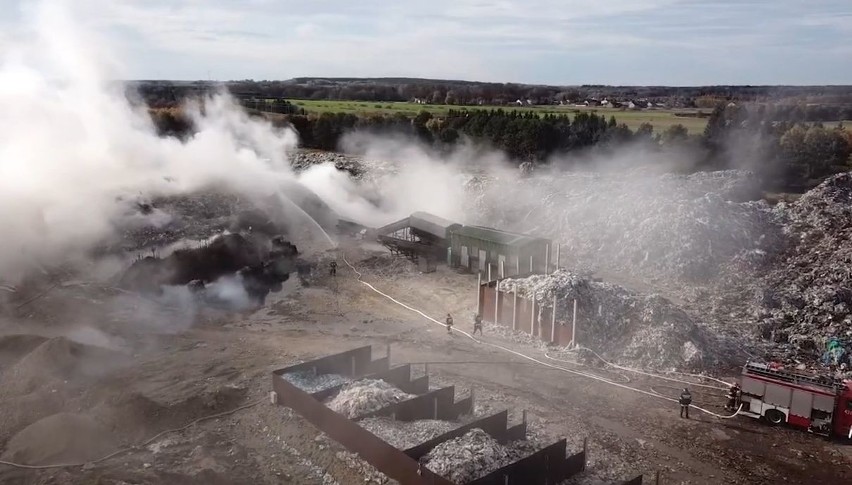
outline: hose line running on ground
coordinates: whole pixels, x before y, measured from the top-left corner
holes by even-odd
[[[458,330],[457,332],[478,343],[501,350],[549,368],[599,381],[613,386],[629,390],[653,397],[677,403],[677,399],[671,398],[616,382],[591,374],[566,368],[545,362],[505,347],[478,339],[463,330]],[[427,320],[446,328],[446,324],[439,321],[431,317],[420,310],[410,306],[377,289],[371,284],[363,281],[363,276],[346,258],[342,253],[342,258],[345,263],[357,276],[357,280],[378,294],[403,307],[422,316]],[[707,414],[723,419],[730,419],[737,415],[739,411],[730,416],[721,415],[697,406],[691,406]]]

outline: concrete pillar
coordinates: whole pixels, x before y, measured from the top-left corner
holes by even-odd
[[[536,312],[535,295],[533,294],[531,298],[531,327],[530,334],[534,336],[536,335],[536,328],[535,324],[536,320]]]
[[[555,344],[556,338],[556,314],[557,298],[554,293],[552,312],[551,327],[551,342]]]
[[[516,319],[517,321],[518,307],[518,303],[517,288],[513,292],[513,308],[512,323],[512,327],[513,331],[517,331],[517,324]]]
[[[505,264],[505,260],[500,260],[499,263],[499,267],[500,279],[505,278],[505,273],[504,268]]]
[[[549,267],[550,253],[550,246],[548,243],[545,248],[545,259],[544,274],[548,274]]]
[[[491,263],[488,263],[487,266],[487,281],[492,281],[491,272]]]
[[[516,275],[520,275],[520,270],[519,255],[517,255],[515,256],[516,262]]]
[[[497,324],[499,323],[500,297],[500,292],[499,287],[500,281],[498,280],[495,285],[495,310],[494,323]]]
[[[529,269],[530,273],[533,273],[533,257],[531,254],[530,259]]]
[[[555,269],[558,270],[560,269],[560,254],[561,244],[557,244],[556,249],[556,256]]]
[[[477,273],[477,314],[481,315],[482,309],[481,310],[482,298],[482,293],[481,274]]]
[[[388,366],[390,369],[391,365],[391,346],[392,345],[388,344],[386,346],[386,355],[388,363]]]
[[[577,308],[577,302],[576,297],[573,302],[573,307],[572,328],[572,332],[571,345],[572,347],[576,346],[577,342],[576,333]]]

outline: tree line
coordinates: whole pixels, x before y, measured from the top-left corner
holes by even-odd
[[[763,178],[767,189],[782,191],[803,191],[832,174],[849,170],[852,151],[852,132],[842,127],[785,120],[788,111],[732,105],[719,105],[713,112],[703,133],[690,135],[682,125],[675,125],[657,133],[647,122],[633,130],[613,117],[607,118],[592,112],[583,112],[570,116],[497,109],[489,110],[449,110],[446,115],[435,115],[424,111],[413,117],[401,113],[361,115],[346,113],[296,114],[275,116],[273,124],[292,126],[299,134],[302,147],[333,151],[339,149],[343,136],[354,131],[408,136],[434,148],[450,150],[466,139],[501,150],[518,163],[530,161],[543,164],[555,156],[583,151],[605,153],[616,149],[642,150],[646,153],[674,154],[681,163],[680,171],[711,170],[737,168],[752,170]],[[184,137],[192,134],[192,123],[177,109],[152,110],[152,118],[161,135]]]

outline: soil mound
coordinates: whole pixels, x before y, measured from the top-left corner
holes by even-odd
[[[46,337],[36,335],[20,334],[8,335],[0,337],[0,367],[5,367],[17,361],[31,351],[46,341]]]
[[[91,418],[83,415],[66,413],[58,413],[40,420],[26,427],[9,440],[1,459],[18,463],[38,465],[61,463],[80,463],[100,458],[118,449],[118,443],[108,430]]]
[[[43,385],[60,380],[69,380],[102,375],[109,369],[126,362],[126,357],[118,352],[99,347],[78,343],[63,337],[56,337],[44,341],[16,362],[0,372],[5,393],[28,393]]]

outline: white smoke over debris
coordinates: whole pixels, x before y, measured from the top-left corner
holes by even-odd
[[[189,141],[158,137],[145,108],[134,107],[127,101],[122,87],[111,80],[117,73],[115,66],[102,62],[112,57],[101,48],[110,43],[81,30],[66,3],[49,1],[39,3],[30,13],[26,36],[34,41],[12,46],[0,62],[0,165],[0,223],[5,231],[0,243],[0,274],[10,281],[22,276],[33,263],[50,264],[78,256],[111,233],[114,220],[127,214],[119,200],[132,200],[139,195],[165,195],[185,193],[216,185],[260,198],[280,193],[282,183],[294,180],[284,152],[297,146],[297,136],[292,129],[276,129],[266,122],[250,119],[228,96],[218,95],[189,106],[187,111],[198,131]]]

